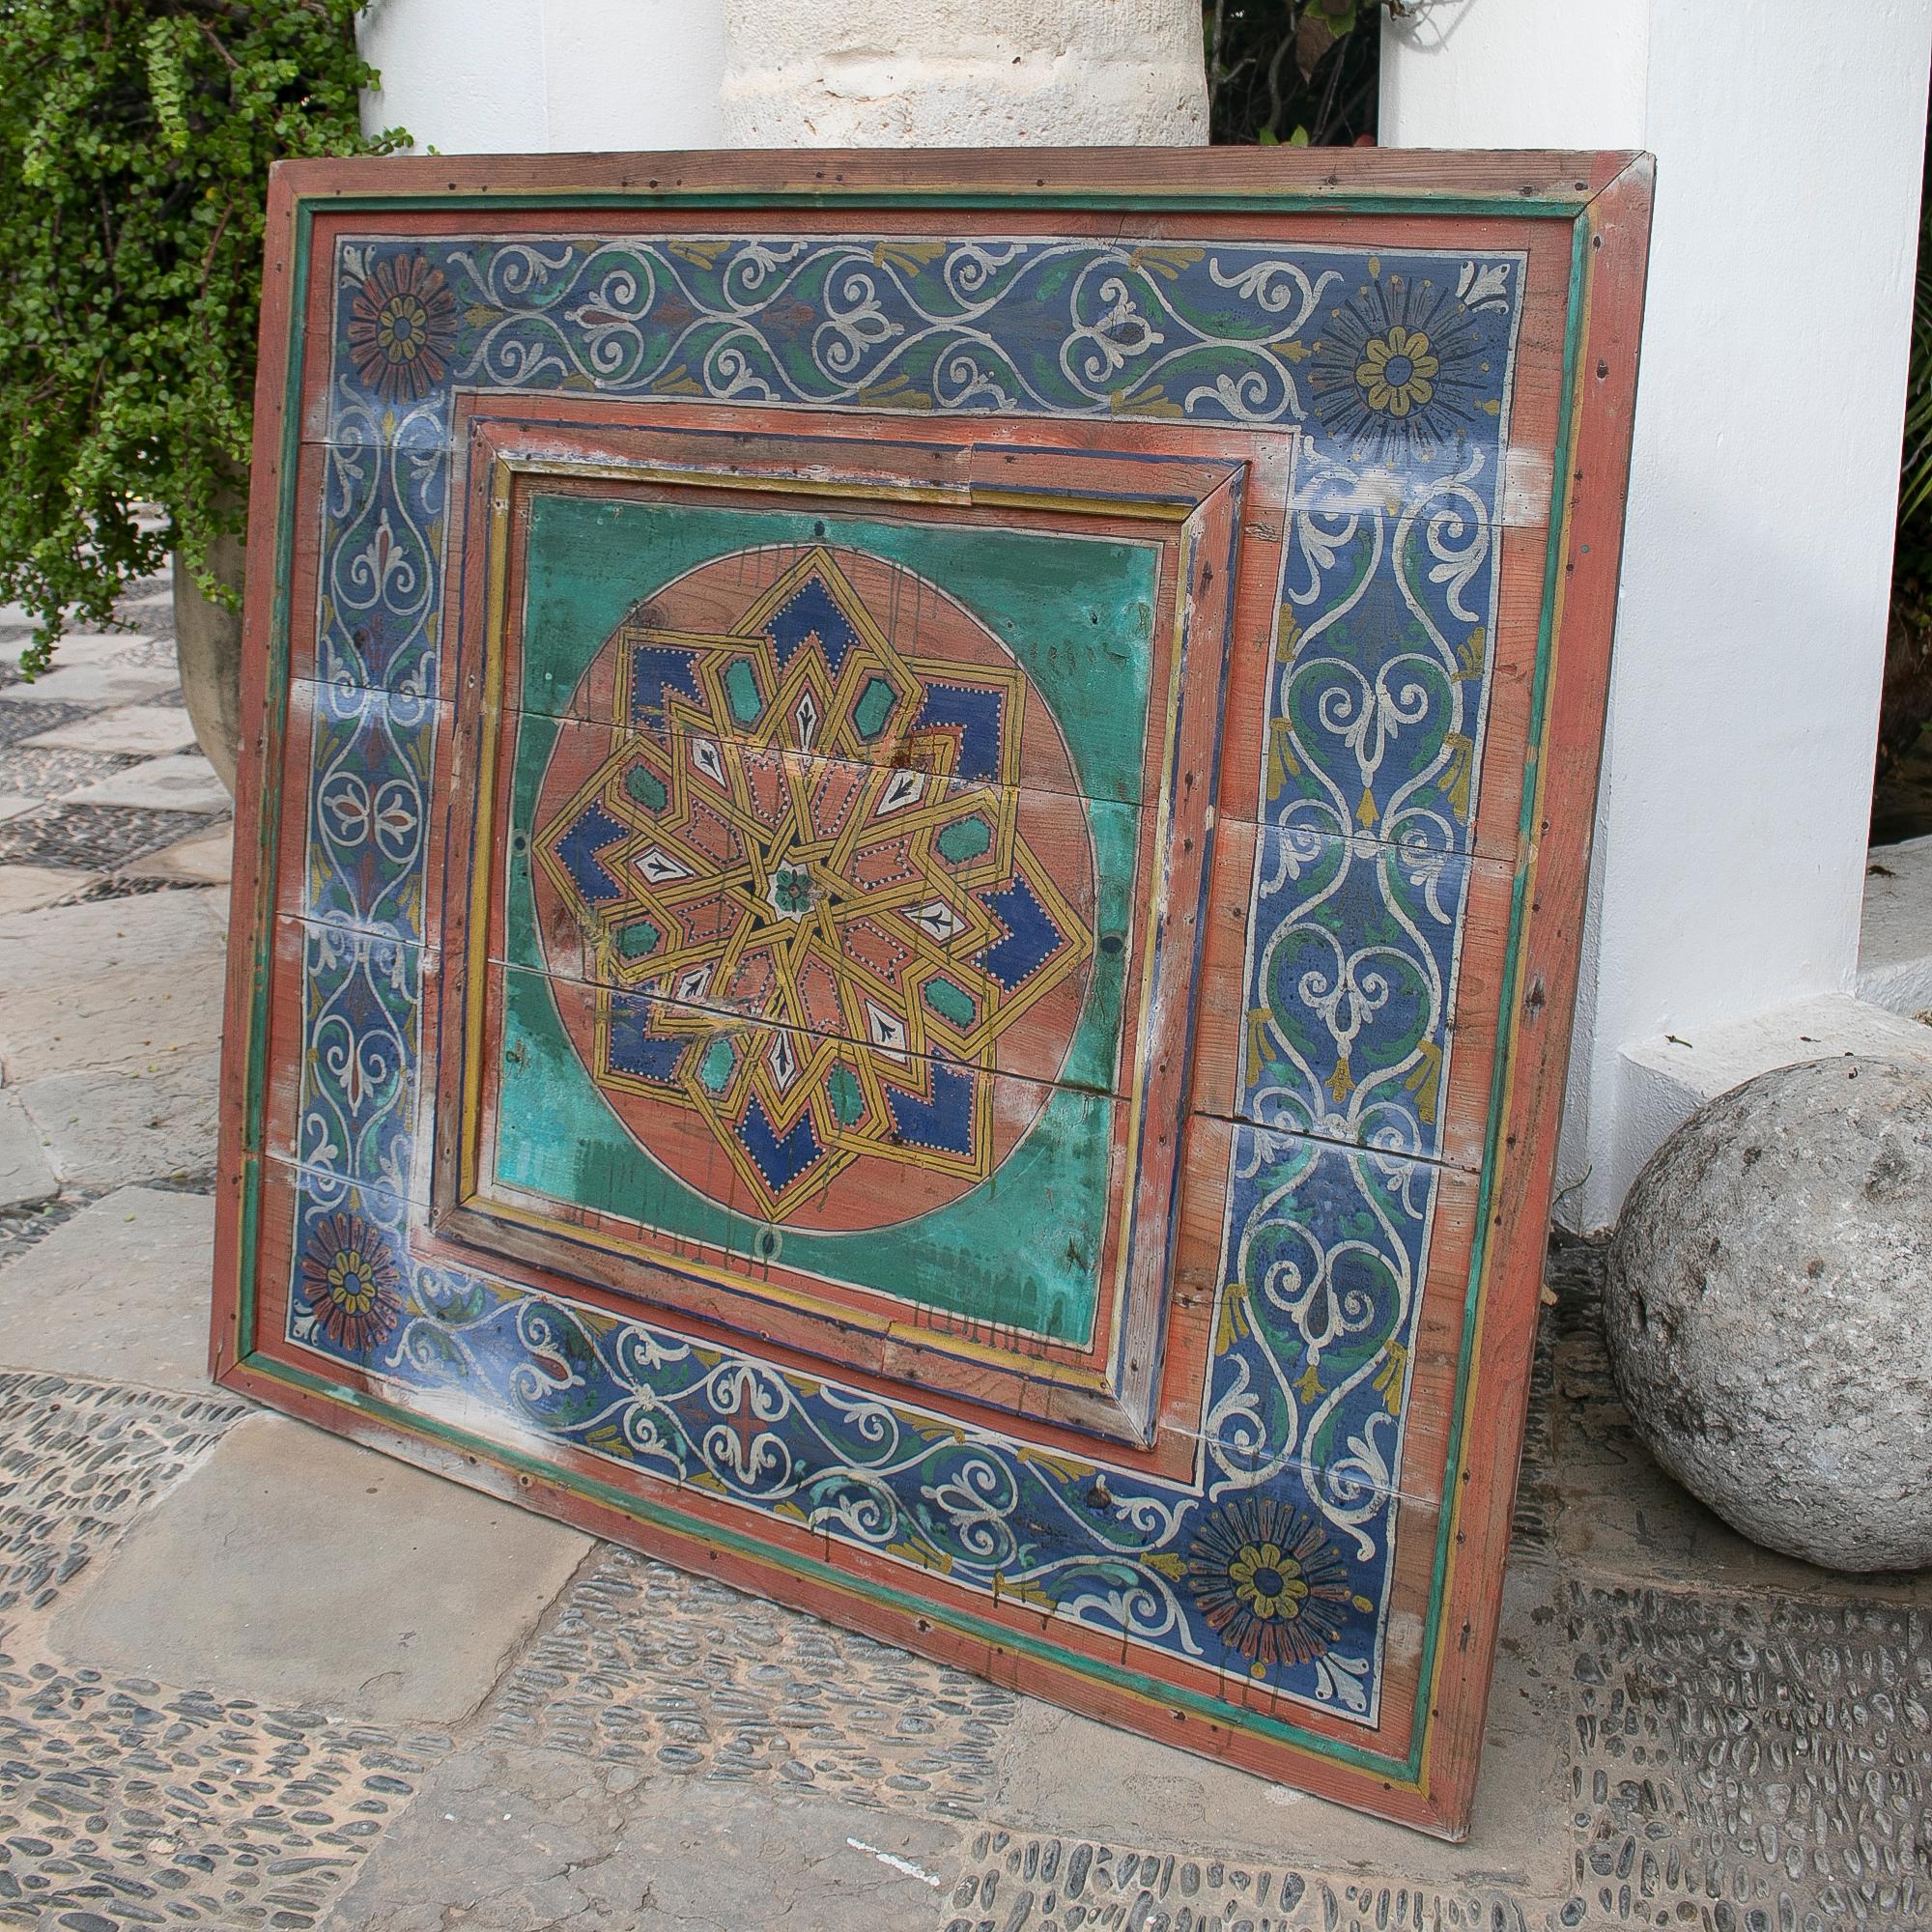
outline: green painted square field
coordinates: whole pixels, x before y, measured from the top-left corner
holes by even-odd
[[[774,1228],[722,1208],[676,1179],[633,1140],[588,1079],[539,974],[506,974],[495,1177],[504,1184],[950,1313],[1082,1346],[1092,1337],[1097,1308],[1117,1075],[1122,1075],[1121,1027],[1141,789],[1159,550],[1152,544],[993,529],[538,494],[531,505],[524,607],[526,655],[512,799],[506,907],[510,958],[537,959],[528,851],[534,804],[563,712],[582,672],[636,603],[702,561],[758,545],[830,544],[877,554],[941,585],[1002,638],[1058,717],[1086,800],[1096,867],[1097,946],[1084,1008],[1057,1088],[1027,1135],[993,1176],[956,1202],[900,1226],[838,1236]]]

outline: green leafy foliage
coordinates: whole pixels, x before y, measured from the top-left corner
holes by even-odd
[[[1932,154],[1928,154],[1922,186],[1889,615],[1881,696],[1874,794],[1874,833],[1892,839],[1932,832]]]
[[[1210,134],[1215,144],[1344,145],[1374,137],[1379,53],[1378,15],[1389,0],[1204,0],[1204,29],[1210,99]]]
[[[1932,578],[1932,168],[1928,171],[1922,197],[1900,480],[1897,568],[1918,580]]]
[[[27,669],[43,668],[64,615],[104,624],[122,588],[175,550],[205,589],[227,598],[207,572],[208,548],[217,534],[240,527],[239,488],[246,473],[269,167],[275,158],[389,151],[408,142],[399,131],[365,140],[358,126],[358,91],[376,79],[355,49],[355,0],[0,0],[0,593],[30,608],[39,623]]]

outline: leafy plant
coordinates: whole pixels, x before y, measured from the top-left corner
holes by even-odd
[[[355,0],[0,0],[0,592],[29,608],[39,625],[24,668],[43,669],[67,613],[102,625],[126,583],[157,568],[171,549],[205,590],[232,603],[207,570],[210,543],[241,526],[240,486],[247,469],[268,170],[276,157],[387,152],[408,142],[398,130],[365,140],[358,122],[358,91],[376,79],[355,48]]]
[[[1379,41],[1377,22],[1383,6],[1403,13],[1402,0],[1203,0],[1211,138],[1217,144],[1345,145],[1373,137],[1376,125]]]
[[[1900,478],[1897,563],[1915,578],[1932,577],[1932,170],[1928,170],[1926,188],[1922,196]]]
[[[1895,838],[1932,831],[1924,796],[1932,772],[1932,155],[1923,178],[1890,602],[1877,749],[1874,822]]]

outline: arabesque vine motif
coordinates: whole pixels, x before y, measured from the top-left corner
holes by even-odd
[[[304,911],[306,1049],[297,1145],[301,1176],[291,1335],[402,1384],[820,1533],[1373,1724],[1393,1554],[1410,1351],[1439,1179],[1437,1133],[1480,756],[1520,261],[1251,243],[721,235],[626,239],[372,241],[338,247]],[[905,412],[1085,416],[1294,428],[1302,434],[1266,719],[1249,722],[1264,751],[1243,1067],[1216,1332],[1196,1476],[1177,1483],[1052,1456],[923,1410],[414,1257],[407,1205],[424,1192],[413,1136],[427,817],[454,387]]]

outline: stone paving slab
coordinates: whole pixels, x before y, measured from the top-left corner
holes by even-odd
[[[0,687],[0,703],[115,705],[148,699],[179,689],[178,673],[168,668],[112,663],[63,663],[57,652],[54,668],[32,683]]]
[[[92,1668],[63,1669],[41,1643],[47,1623],[145,1511],[196,1465],[247,1410],[228,1396],[185,1397],[46,1376],[0,1375],[0,1926],[43,1932],[145,1932],[163,1923],[230,1932],[314,1927],[387,1819],[408,1804],[422,1769],[452,1747],[443,1733],[401,1735],[135,1674],[110,1680]]]
[[[827,1800],[768,1787],[710,1787],[561,1754],[493,1744],[453,1756],[425,1780],[420,1798],[380,1842],[327,1921],[328,1932],[421,1932],[447,1925],[468,1932],[535,1932],[535,1928],[741,1932],[933,1932],[939,1900],[959,1860],[958,1830],[932,1819],[860,1812]]]
[[[1032,1699],[1023,1699],[1017,1720],[1001,1741],[985,1813],[1016,1831],[1293,1865],[1306,1872],[1374,1875],[1443,1891],[1547,1897],[1566,1885],[1572,1857],[1569,1816],[1549,1800],[1568,1776],[1563,1742],[1569,1719],[1569,1658],[1557,1638],[1549,1574],[1539,1567],[1520,1565],[1509,1579],[1500,1650],[1492,1691],[1483,1767],[1470,1839],[1462,1845],[1437,1841]]]
[[[153,810],[182,810],[211,813],[226,811],[230,799],[209,761],[196,752],[147,758],[101,777],[70,795],[75,803],[126,806]]]
[[[207,1052],[219,1045],[223,980],[226,892],[195,890],[106,900],[0,917],[0,1067],[11,1082],[102,1065],[144,1070],[170,1053]]]
[[[122,1544],[114,1560],[52,1625],[48,1643],[57,1658],[114,1675],[136,1672],[182,1684],[209,1684],[271,1704],[303,1704],[377,1722],[456,1722],[476,1708],[592,1545],[583,1534],[286,1418],[259,1413],[238,1425],[194,1473],[161,1499]]]
[[[54,647],[54,671],[67,665],[110,665],[141,647],[148,639],[135,632],[111,632],[69,630]],[[0,640],[0,667],[16,673],[34,634],[27,632]],[[31,684],[22,683],[25,694],[43,689],[51,672],[43,672]]]
[[[227,884],[231,876],[236,826],[231,818],[225,818],[125,867],[127,877],[135,880],[151,879],[196,885]]]
[[[216,1161],[218,1130],[218,1053],[207,1051],[166,1054],[149,1072],[98,1067],[40,1077],[17,1089],[18,1099],[61,1185],[103,1189],[148,1180],[212,1175]],[[4,1104],[0,1104],[0,1205],[5,1205],[4,1151],[6,1144]]]
[[[53,1199],[38,1206],[0,1215],[0,1270],[46,1237],[58,1227],[78,1213],[87,1203],[80,1195],[71,1195]]]
[[[203,1391],[209,1386],[206,1371],[213,1219],[212,1197],[128,1186],[98,1199],[0,1269],[0,1367],[45,1371],[145,1387]]]
[[[0,1373],[0,1643],[12,1641],[24,1615],[47,1612],[94,1558],[112,1546],[129,1522],[207,1454],[226,1429],[247,1412],[244,1406],[224,1395],[184,1396],[45,1375]]]
[[[14,913],[31,912],[77,897],[98,882],[98,874],[88,871],[28,864],[0,865],[0,920]],[[41,810],[39,801],[29,801],[29,810]],[[0,811],[0,823],[5,821],[5,813]]]
[[[10,1212],[49,1200],[59,1192],[59,1183],[46,1154],[39,1128],[28,1114],[16,1090],[0,1090],[0,1212]]]
[[[55,666],[73,665],[91,666],[114,662],[150,640],[138,632],[100,632],[70,631],[63,634],[55,649]],[[0,665],[17,668],[32,639],[29,632],[0,641]]]
[[[153,704],[130,704],[56,723],[25,741],[30,748],[79,748],[101,752],[149,756],[185,752],[194,744],[192,728],[185,713],[180,707]]]

